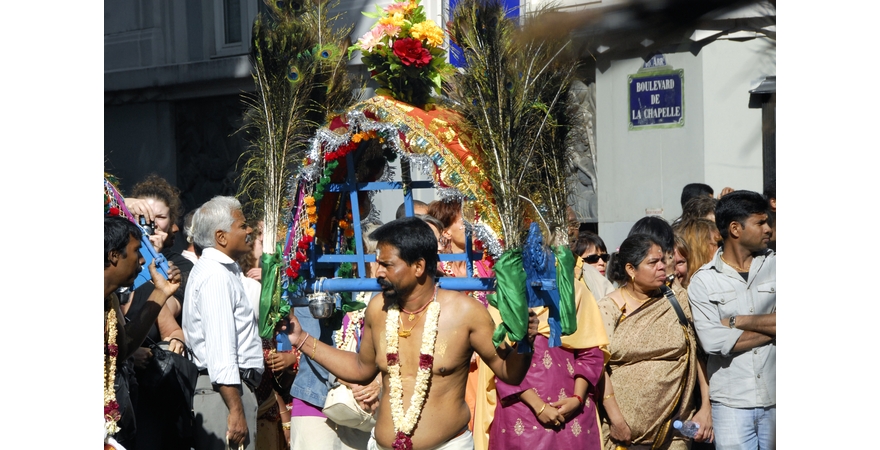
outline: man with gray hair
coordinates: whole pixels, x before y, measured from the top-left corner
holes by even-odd
[[[192,233],[194,243],[203,249],[201,256],[191,272],[184,303],[183,328],[186,342],[191,346],[193,359],[200,371],[193,406],[195,421],[195,449],[200,450],[207,449],[244,448],[253,449],[255,445],[257,403],[254,390],[259,383],[263,369],[263,354],[253,307],[247,297],[240,278],[241,270],[235,261],[252,250],[252,229],[247,225],[239,202],[234,198],[217,196],[198,208],[193,218]]]

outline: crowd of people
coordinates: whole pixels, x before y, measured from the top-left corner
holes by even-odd
[[[363,252],[377,255],[364,271],[381,286],[381,292],[353,292],[352,299],[367,306],[344,314],[341,325],[313,317],[308,308],[295,307],[275,331],[290,341],[291,350],[277,350],[275,337],[262,339],[259,329],[262,271],[261,223],[247,220],[237,199],[217,196],[182,217],[179,192],[166,181],[154,175],[134,186],[124,205],[150,225],[149,244],[169,262],[167,279],[149,265],[152,280],[127,294],[119,290],[132,285],[144,262],[138,251],[144,229],[121,217],[105,217],[105,445],[128,449],[519,449],[683,449],[688,448],[775,449],[775,188],[762,193],[725,188],[717,199],[709,185],[691,184],[682,189],[682,216],[672,223],[652,215],[638,220],[618,248],[610,252],[600,235],[585,230],[569,210],[569,225],[577,330],[551,347],[551,309],[531,308],[525,341],[492,343],[501,315],[486,291],[458,292],[438,288],[439,277],[495,277],[488,261],[440,261],[439,254],[465,253],[468,235],[460,201],[414,202],[412,218],[401,205],[393,222],[363,224]],[[326,405],[348,394],[357,419],[343,419]],[[674,427],[675,421],[698,423],[696,434],[688,437]],[[167,358],[178,364],[176,379],[163,378]],[[174,252],[174,235],[181,230],[186,239],[185,251]]]

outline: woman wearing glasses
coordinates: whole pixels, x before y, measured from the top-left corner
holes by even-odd
[[[584,260],[585,263],[591,265],[597,269],[603,277],[606,273],[606,265],[610,256],[607,251],[604,241],[596,234],[589,231],[580,231],[573,252]]]

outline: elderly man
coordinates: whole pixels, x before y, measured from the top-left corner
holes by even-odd
[[[235,448],[254,448],[257,404],[254,389],[259,383],[263,368],[263,356],[253,307],[247,297],[240,278],[241,270],[235,261],[252,250],[251,228],[247,226],[239,202],[234,198],[217,196],[201,206],[193,217],[193,236],[195,244],[204,249],[201,256],[191,272],[184,303],[183,326],[186,342],[192,347],[194,362],[200,370],[193,407],[196,426],[195,449],[225,449],[227,444]]]
[[[759,193],[748,191],[736,191],[721,198],[716,209],[716,221],[724,243],[713,258],[693,275],[688,290],[696,331],[701,345],[708,355],[709,390],[717,449],[775,449],[776,407],[775,389],[776,385],[776,275],[775,252],[768,248],[771,230],[767,223],[769,204]]]
[[[130,362],[126,360],[138,349],[166,302],[180,286],[180,271],[169,262],[169,281],[156,272],[154,261],[149,267],[154,287],[142,309],[129,323],[125,322],[116,292],[118,288],[132,286],[145,260],[139,252],[141,245],[141,229],[123,217],[106,217],[104,220],[105,254],[104,273],[105,358],[113,362],[107,362],[105,370],[113,371],[115,375],[114,394],[121,413],[118,423],[121,429],[114,438],[123,445],[133,445],[133,440],[136,429],[133,409],[128,390],[128,382],[132,375]],[[116,338],[113,342],[109,342],[111,321],[114,325]],[[115,355],[109,350],[115,346],[117,350]]]
[[[289,338],[303,354],[326,368],[339,378],[356,383],[369,383],[382,371],[383,391],[376,426],[368,448],[459,449],[473,449],[473,434],[468,430],[469,410],[465,400],[465,388],[471,356],[475,350],[500,379],[512,384],[519,384],[526,375],[532,356],[530,352],[520,353],[504,343],[496,349],[492,342],[494,324],[487,310],[481,303],[461,293],[439,289],[436,284],[437,242],[429,226],[420,219],[411,217],[395,220],[375,230],[369,237],[378,242],[377,261],[379,266],[376,275],[383,291],[367,307],[361,345],[358,353],[345,352],[323,343],[303,331],[294,315],[290,315]],[[532,312],[529,321],[528,337],[532,341],[537,332],[537,319]]]

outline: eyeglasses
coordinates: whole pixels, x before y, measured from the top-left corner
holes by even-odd
[[[591,264],[597,264],[600,259],[604,262],[608,262],[610,258],[610,255],[606,253],[600,255],[598,254],[592,254],[587,256],[583,258],[586,263]]]

